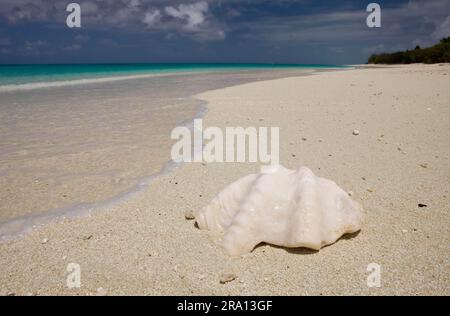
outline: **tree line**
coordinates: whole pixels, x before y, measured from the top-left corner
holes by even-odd
[[[371,64],[400,64],[423,63],[427,64],[442,63],[450,63],[450,37],[443,39],[437,44],[431,47],[425,48],[422,49],[419,45],[413,50],[409,50],[400,52],[390,53],[374,54],[369,58],[368,63]]]

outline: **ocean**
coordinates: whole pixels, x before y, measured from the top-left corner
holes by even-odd
[[[0,65],[0,86],[39,83],[88,79],[110,78],[114,77],[140,75],[177,73],[184,72],[206,72],[252,70],[295,69],[313,69],[342,68],[346,66],[322,65],[282,64],[270,65],[272,64],[220,64],[180,63],[178,64],[91,64],[31,65]]]

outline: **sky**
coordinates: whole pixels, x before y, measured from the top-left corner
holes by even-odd
[[[81,28],[69,28],[66,24],[66,6],[71,1],[51,0],[0,0],[0,64],[35,63],[154,63],[188,62],[215,63],[280,63],[315,64],[353,64],[364,63],[372,53],[389,52],[413,48],[417,45],[429,46],[450,35],[450,0],[383,0],[376,1],[342,0],[176,0],[71,0],[81,5]],[[375,2],[381,6],[381,28],[370,28],[366,26],[367,4]]]

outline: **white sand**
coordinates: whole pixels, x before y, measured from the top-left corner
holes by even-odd
[[[209,102],[209,111],[204,121],[205,126],[280,126],[281,163],[291,169],[305,164],[318,175],[335,180],[342,188],[355,192],[354,197],[365,207],[365,222],[360,233],[316,252],[303,249],[286,249],[264,245],[242,258],[229,258],[218,245],[219,235],[195,229],[193,222],[184,220],[184,211],[202,207],[226,185],[242,176],[260,170],[257,164],[189,164],[168,175],[158,178],[145,193],[117,206],[86,218],[57,223],[42,228],[19,240],[0,245],[0,293],[35,294],[92,295],[101,287],[109,294],[142,294],[213,295],[217,294],[256,295],[404,294],[449,295],[450,189],[450,65],[413,66],[355,70],[253,83],[205,93],[199,97]],[[66,286],[67,266],[71,261],[81,265],[81,289],[70,289]],[[369,288],[366,283],[370,262],[381,265],[381,288]],[[220,273],[236,273],[237,279],[220,285]],[[352,134],[355,129],[361,131],[357,137]],[[419,208],[418,203],[428,204],[426,208]]]

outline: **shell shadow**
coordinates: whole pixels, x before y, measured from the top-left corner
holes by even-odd
[[[298,255],[311,255],[319,253],[319,250],[316,250],[303,247],[294,248],[290,248],[281,246],[274,245],[262,242],[263,243],[258,244],[253,250],[253,251],[261,247],[266,246],[278,249],[282,249],[287,252],[290,253]],[[356,231],[358,232],[346,234],[340,237],[335,243],[342,239],[343,240],[347,240],[352,239],[359,235],[360,231]],[[330,246],[334,244],[332,244],[322,247],[322,249]]]
[[[286,252],[298,255],[311,255],[315,254],[319,252],[318,250],[308,249],[310,248],[299,247],[301,248],[284,248]]]
[[[296,248],[289,248],[281,246],[274,245],[263,242],[262,242],[255,247],[252,252],[261,247],[265,247],[265,246],[277,249],[281,249],[287,252],[300,255],[311,255],[317,253],[318,251],[311,249],[302,247]]]
[[[344,235],[339,238],[336,242],[340,240],[340,239],[347,240],[352,239],[358,236],[361,231],[361,230],[358,231],[353,233],[349,233]]]

